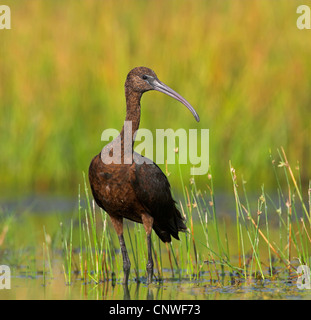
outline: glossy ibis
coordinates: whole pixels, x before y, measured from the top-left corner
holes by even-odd
[[[190,110],[197,121],[199,121],[199,116],[191,105],[180,95],[160,81],[151,69],[144,67],[137,67],[130,71],[125,82],[126,110],[126,120],[132,124],[131,139],[126,139],[125,129],[124,125],[119,136],[104,147],[100,153],[92,159],[89,169],[89,179],[94,199],[98,205],[107,212],[118,235],[123,259],[124,283],[128,282],[130,267],[130,263],[123,235],[123,218],[142,223],[147,234],[148,258],[147,267],[148,283],[152,282],[153,270],[153,263],[151,245],[151,234],[152,228],[163,242],[171,242],[171,236],[179,240],[178,231],[186,231],[187,227],[181,214],[178,210],[172,197],[169,183],[165,175],[157,165],[150,160],[133,151],[134,135],[139,126],[141,110],[140,100],[143,93],[152,90],[160,91],[176,99],[182,103]],[[119,154],[121,161],[111,161],[111,155]]]

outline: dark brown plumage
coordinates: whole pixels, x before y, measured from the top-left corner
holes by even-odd
[[[153,71],[144,67],[138,67],[130,71],[125,82],[125,90],[127,110],[125,120],[132,124],[131,138],[131,146],[125,136],[125,126],[123,126],[119,136],[105,147],[92,161],[89,168],[89,179],[95,202],[108,213],[118,235],[123,258],[124,282],[127,283],[129,275],[130,263],[123,237],[123,218],[143,224],[147,234],[148,252],[148,261],[147,265],[148,283],[152,282],[153,268],[153,263],[151,249],[151,234],[152,228],[163,242],[171,242],[171,236],[179,240],[178,231],[186,231],[187,228],[180,213],[177,208],[171,194],[170,185],[165,175],[155,163],[133,151],[134,135],[139,126],[141,109],[140,100],[143,93],[150,90],[156,90],[169,95],[183,103],[193,114],[197,121],[200,121],[197,113],[187,101],[174,91],[161,82]],[[120,156],[121,163],[110,162],[116,156]]]

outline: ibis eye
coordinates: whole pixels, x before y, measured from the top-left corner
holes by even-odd
[[[142,79],[147,80],[148,79],[147,75],[143,75],[142,78]]]

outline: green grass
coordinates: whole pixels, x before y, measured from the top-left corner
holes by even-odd
[[[164,246],[153,232],[152,239],[156,282],[161,283],[172,280],[184,282],[208,279],[212,285],[222,286],[243,281],[248,284],[260,280],[297,279],[296,267],[301,264],[310,265],[311,236],[310,231],[310,188],[306,190],[300,187],[299,168],[293,171],[282,147],[275,160],[271,155],[271,163],[275,176],[277,188],[273,195],[269,194],[262,185],[256,201],[250,198],[247,191],[247,184],[230,162],[227,174],[231,175],[233,191],[230,208],[236,211],[235,215],[227,216],[218,211],[215,202],[214,176],[210,169],[205,190],[198,189],[195,179],[191,178],[191,184],[184,184],[182,174],[180,180],[185,192],[179,203],[180,210],[187,220],[188,232],[180,235],[181,240]],[[25,214],[20,217],[6,212],[1,215],[0,228],[0,255],[1,263],[10,265],[14,276],[21,273],[33,279],[42,278],[42,284],[46,287],[62,275],[64,285],[73,286],[78,280],[90,288],[106,281],[119,282],[123,277],[122,258],[117,237],[106,213],[95,205],[89,193],[88,184],[83,175],[84,183],[77,200],[79,204],[78,210],[71,217],[52,216],[45,217],[44,223],[40,222],[41,218]],[[147,249],[145,232],[142,225],[127,222],[125,226],[125,239],[132,264],[130,277],[131,281],[145,282],[146,276]],[[282,176],[285,176],[286,184],[281,184]],[[41,225],[40,232],[37,226]]]
[[[54,193],[75,195],[81,172],[86,171],[92,157],[100,151],[104,144],[100,139],[103,130],[109,128],[121,129],[125,116],[124,83],[127,73],[132,67],[143,65],[153,68],[161,79],[188,99],[199,113],[201,121],[198,125],[186,109],[169,97],[154,92],[143,95],[141,127],[150,129],[154,133],[157,128],[210,128],[210,161],[213,168],[215,182],[225,191],[231,190],[231,176],[223,174],[228,169],[228,158],[242,172],[250,191],[254,191],[261,182],[265,180],[265,191],[272,189],[273,176],[269,171],[268,147],[284,146],[290,159],[301,159],[301,183],[306,185],[310,176],[310,110],[309,86],[311,75],[309,30],[301,31],[296,26],[298,1],[279,0],[191,1],[186,0],[158,1],[91,0],[86,2],[71,0],[65,2],[59,1],[16,0],[9,3],[12,14],[12,30],[1,32],[0,63],[0,107],[1,113],[0,136],[0,189],[2,197],[38,193]],[[172,184],[176,189],[180,185],[177,166],[170,166]],[[203,190],[206,177],[197,177],[197,185]],[[188,177],[190,167],[182,165],[183,176]]]

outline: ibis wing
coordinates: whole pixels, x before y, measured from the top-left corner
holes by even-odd
[[[187,229],[183,221],[184,220],[176,207],[176,204],[171,195],[170,185],[166,176],[155,163],[147,164],[149,163],[135,164],[135,179],[131,182],[137,198],[146,210],[154,219],[154,229],[160,238],[165,242],[171,242],[170,234],[178,240],[178,231],[184,231]]]

